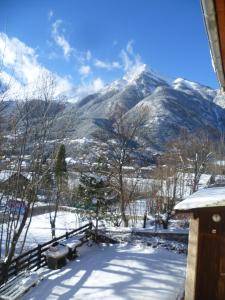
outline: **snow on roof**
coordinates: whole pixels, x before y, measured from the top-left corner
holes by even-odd
[[[225,175],[217,175],[213,178],[215,179],[215,183],[217,184],[221,184],[225,182]]]
[[[141,170],[151,170],[156,168],[156,166],[154,165],[149,165],[151,166],[141,167]]]
[[[0,174],[0,182],[3,182],[7,180],[14,174],[13,171],[7,170],[3,171],[1,171]]]
[[[221,166],[225,166],[225,160],[217,160],[213,163],[216,165]]]
[[[9,170],[4,170],[0,172],[0,182],[4,182],[9,179],[12,175],[17,174],[19,174],[15,171]],[[20,174],[29,180],[33,179],[32,178],[32,174],[28,172],[21,172]]]
[[[136,169],[132,166],[123,166],[122,168],[125,170],[134,170]]]
[[[77,163],[77,161],[76,161],[71,157],[67,157],[65,160],[67,164],[72,165]]]
[[[176,205],[174,209],[177,210],[190,210],[199,208],[212,207],[218,207],[225,206],[225,187],[212,187],[210,188],[205,188],[198,191],[194,193]]]
[[[198,185],[204,185],[204,186],[208,184],[210,180],[210,178],[213,176],[210,174],[201,174],[200,179]]]

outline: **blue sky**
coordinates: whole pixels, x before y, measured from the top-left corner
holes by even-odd
[[[0,55],[4,49],[5,71],[9,73],[13,68],[13,73],[16,80],[25,84],[33,82],[37,79],[38,72],[43,70],[56,75],[61,89],[76,87],[78,92],[93,91],[97,90],[105,84],[121,76],[135,65],[144,63],[163,76],[173,79],[181,77],[217,88],[218,84],[211,65],[208,43],[203,21],[199,0],[69,0],[65,1],[59,0],[0,0]]]

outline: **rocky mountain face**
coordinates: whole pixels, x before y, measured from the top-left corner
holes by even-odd
[[[225,105],[223,100],[224,96],[218,96],[215,90],[197,83],[180,78],[172,82],[168,82],[148,69],[147,65],[140,65],[139,67],[126,74],[122,79],[114,81],[109,85],[104,87],[100,92],[88,96],[75,103],[68,103],[58,115],[56,121],[53,131],[57,134],[63,128],[68,139],[79,139],[84,137],[89,138],[95,131],[99,127],[109,126],[108,120],[114,111],[120,108],[129,118],[140,113],[140,108],[144,107],[145,113],[145,135],[146,141],[152,149],[163,149],[164,144],[172,139],[176,138],[182,130],[187,130],[192,133],[196,131],[203,130],[213,137],[217,136],[219,132],[224,131],[225,127]]]
[[[146,65],[142,65],[136,70],[125,75],[122,79],[118,80],[107,86],[98,93],[86,97],[64,111],[64,113],[60,118],[58,125],[68,126],[68,137],[74,138],[90,137],[93,132],[100,126],[108,126],[107,120],[118,107],[122,109],[124,113],[131,117],[140,113],[141,106],[146,111],[145,134],[146,139],[153,149],[162,149],[164,144],[172,139],[176,138],[183,129],[192,132],[201,130],[207,132],[210,136],[214,137],[225,128],[225,112],[221,104],[215,101],[217,95],[216,91],[208,87],[180,78],[170,83],[160,77],[149,70]]]

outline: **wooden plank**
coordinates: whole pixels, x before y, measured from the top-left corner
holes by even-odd
[[[217,290],[218,274],[218,267],[219,246],[220,239],[217,235],[207,234],[199,234],[199,241],[200,245],[198,256],[198,268],[196,292],[196,299],[213,300],[217,300],[216,295]]]
[[[224,75],[225,73],[225,1],[223,0],[214,0],[215,7],[216,13],[217,25],[219,38],[221,55],[223,68]]]
[[[195,299],[214,300],[224,300],[225,298],[225,230],[225,213],[224,209],[214,208],[209,209],[211,210],[202,210],[202,212],[199,212],[199,236],[198,255],[197,276],[196,295]],[[213,214],[219,214],[221,218],[220,222],[216,222],[212,219]]]

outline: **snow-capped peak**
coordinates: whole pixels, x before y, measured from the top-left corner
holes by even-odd
[[[212,89],[209,87],[202,85],[198,83],[181,78],[177,78],[177,79],[173,81],[172,85],[175,90],[181,90],[185,92],[185,91],[190,93],[194,92],[199,94],[204,98],[210,101],[212,101],[216,94],[216,91]]]
[[[128,83],[132,83],[136,81],[143,73],[150,73],[150,71],[149,67],[145,64],[138,64],[140,65],[133,66],[123,77],[124,80]]]
[[[186,86],[187,88],[196,89],[201,87],[201,85],[197,84],[199,83],[194,82],[181,78],[177,78],[177,79],[173,81],[173,85],[175,89],[179,89],[182,86]]]
[[[120,92],[127,88],[127,87],[134,86],[143,94],[143,97],[148,95],[150,93],[159,85],[167,85],[168,83],[159,75],[154,72],[145,64],[138,64],[129,69],[129,70],[121,79],[113,81],[112,83],[104,87],[100,92],[102,94],[109,93],[107,92],[114,91],[118,91]]]

